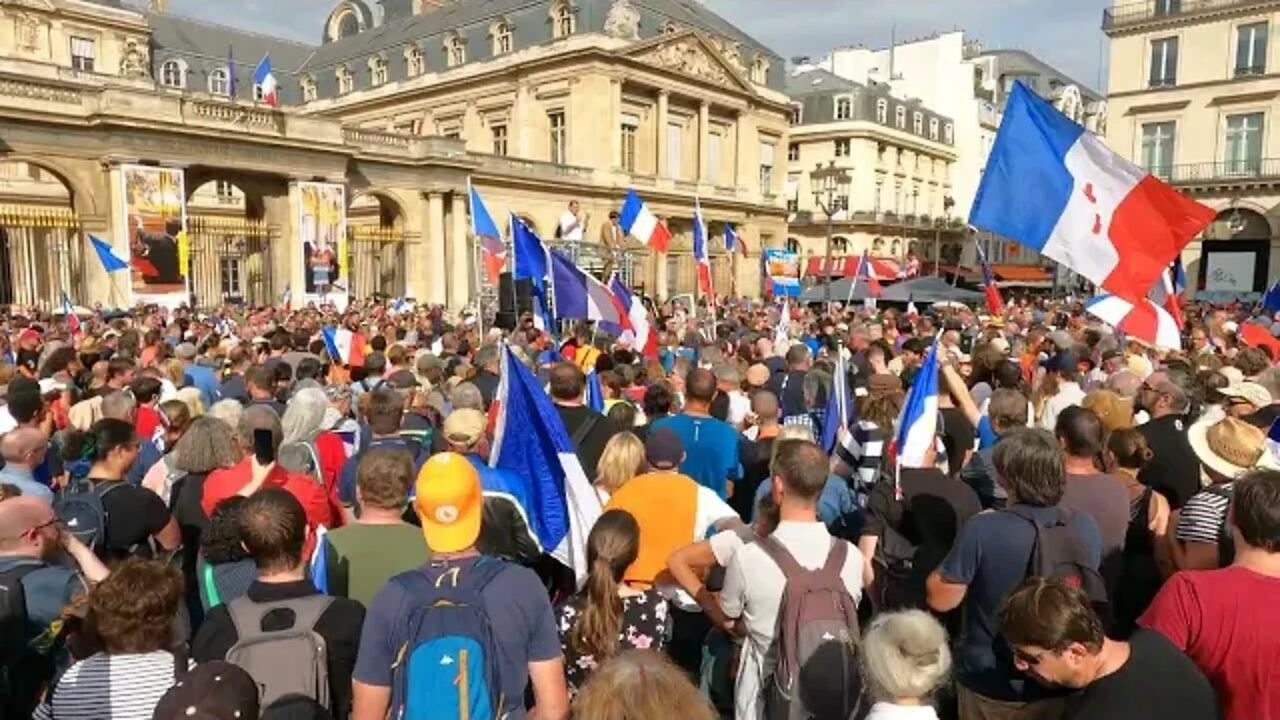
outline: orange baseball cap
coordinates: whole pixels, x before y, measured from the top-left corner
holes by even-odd
[[[420,518],[427,545],[432,551],[446,553],[459,552],[474,546],[479,537],[483,512],[483,497],[479,473],[467,458],[455,453],[443,453],[434,456],[424,464],[417,477],[414,506]]]

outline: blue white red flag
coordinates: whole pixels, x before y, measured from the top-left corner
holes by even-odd
[[[260,101],[271,107],[278,107],[278,83],[272,71],[269,53],[260,62],[254,71],[254,84],[260,89],[261,95]]]
[[[501,233],[478,192],[468,178],[468,185],[471,208],[472,233],[480,247],[483,267],[489,283],[496,286],[499,282],[501,274],[506,265],[507,251]]]
[[[935,339],[912,383],[896,425],[897,429],[891,452],[897,456],[897,468],[921,468],[928,467],[926,460],[928,452],[935,447],[935,440],[937,435],[939,411],[938,396],[939,391],[937,354],[938,344]]]
[[[1104,294],[1093,298],[1084,306],[1087,312],[1101,319],[1129,338],[1135,338],[1157,348],[1175,350],[1181,348],[1181,336],[1178,324],[1169,312],[1146,297],[1135,304],[1116,295]]]
[[[512,231],[513,281],[529,280],[532,288],[535,327],[541,330],[547,330],[553,327],[548,299],[547,283],[549,262],[547,249],[542,241],[519,217],[512,213],[510,219]]]
[[[906,314],[907,318],[912,319],[916,318],[920,315],[918,309],[913,299],[909,296],[908,304],[906,310]]]
[[[287,284],[281,297],[282,307],[287,311],[292,310],[292,299],[291,284]]]
[[[671,240],[670,231],[648,208],[644,202],[634,190],[629,190],[620,212],[620,226],[630,235],[657,252],[666,252]]]
[[[989,313],[993,315],[1002,315],[1004,308],[1003,300],[994,275],[988,262],[981,243],[977,243],[976,248],[983,276],[982,285]]]
[[[1263,310],[1269,314],[1280,312],[1280,280],[1271,285],[1264,295],[1261,302]]]
[[[639,352],[647,358],[658,359],[658,350],[657,333],[652,331],[648,311],[642,302],[638,300],[615,274],[611,279],[609,287],[616,300],[623,310],[627,320],[621,325],[624,330],[630,329],[634,335],[634,349]]]
[[[580,580],[586,576],[587,535],[602,511],[601,504],[579,461],[569,434],[551,400],[531,372],[506,348],[504,352],[500,383],[495,398],[498,408],[490,466],[508,470],[524,479],[530,489],[530,498],[525,507],[530,527],[542,547],[560,562],[572,569]]]
[[[330,356],[341,363],[352,367],[363,366],[365,340],[363,335],[351,331],[345,328],[325,327],[322,331],[322,337]]]
[[[865,282],[869,290],[871,296],[877,298],[881,295],[882,289],[875,272],[868,251],[865,250],[859,261],[854,281],[854,287],[860,281]]]
[[[585,403],[587,407],[602,415],[605,411],[605,401],[599,375],[593,368],[587,375],[587,383]]]
[[[724,226],[724,243],[726,251],[731,254],[737,251],[740,240],[733,225],[726,223]]]
[[[1107,148],[1102,140],[1077,125],[1019,82],[1010,97],[968,221],[972,226],[1006,236],[1066,266],[1109,293],[1133,300],[1143,298],[1182,249],[1215,218],[1215,211],[1188,198]]]
[[[557,251],[550,251],[552,286],[555,300],[554,309],[556,319],[574,319],[595,321],[621,326],[626,313],[622,310],[621,305],[609,287],[576,266],[572,260]]]
[[[1161,274],[1160,278],[1148,293],[1148,299],[1165,310],[1171,317],[1180,331],[1185,325],[1181,307],[1183,295],[1179,287],[1179,276],[1181,275],[1181,287],[1185,290],[1185,277],[1182,273],[1181,260],[1176,261]]]
[[[843,354],[837,353],[837,361],[833,377],[832,386],[829,393],[820,441],[820,445],[828,455],[834,453],[839,439],[839,431],[850,427],[857,417],[852,392],[848,382],[847,366]]]
[[[114,252],[112,246],[108,243],[95,236],[90,235],[89,238],[97,256],[103,266],[104,270],[109,273],[130,268],[128,262],[119,258]]]
[[[62,301],[64,321],[68,330],[74,338],[82,335],[82,329],[80,319],[76,314],[67,294],[63,291],[62,296]]]
[[[699,290],[704,297],[714,297],[711,269],[708,251],[708,237],[707,228],[700,205],[700,199],[695,198],[695,210],[693,228],[693,247]]]

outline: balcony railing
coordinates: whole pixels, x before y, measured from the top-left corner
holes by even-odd
[[[1102,27],[1104,31],[1156,20],[1180,17],[1206,11],[1227,9],[1238,6],[1258,5],[1265,4],[1274,0],[1146,0],[1104,9]]]
[[[883,212],[857,210],[850,212],[840,211],[833,220],[838,224],[842,223],[858,225],[879,225],[893,228],[923,230],[952,230],[962,228],[965,222],[958,218],[932,218],[926,215],[897,214],[891,211]],[[826,224],[826,216],[820,212],[808,211],[794,212],[790,223],[796,225]]]
[[[1259,158],[1251,159],[1183,164],[1160,166],[1149,169],[1151,174],[1172,184],[1192,184],[1217,181],[1280,180],[1280,158]]]

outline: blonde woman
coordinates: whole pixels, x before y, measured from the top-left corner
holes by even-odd
[[[930,705],[932,695],[946,682],[951,666],[946,630],[931,615],[919,610],[881,614],[871,625],[863,641],[864,684],[875,702],[866,720],[937,720],[938,715]]]
[[[595,488],[602,504],[607,504],[611,496],[628,481],[645,470],[645,458],[644,445],[632,432],[621,432],[611,438],[605,447],[598,464],[598,474],[595,484]]]
[[[574,700],[572,707],[572,720],[633,720],[637,718],[677,718],[681,720],[716,720],[718,715],[705,697],[689,680],[687,675],[661,653],[635,650],[622,653],[602,664]]]

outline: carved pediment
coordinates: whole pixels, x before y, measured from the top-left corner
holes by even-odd
[[[658,37],[633,49],[628,55],[647,64],[732,89],[751,92],[752,88],[745,80],[739,70],[724,56],[716,45],[694,30],[679,34]],[[731,56],[735,48],[726,48]]]

